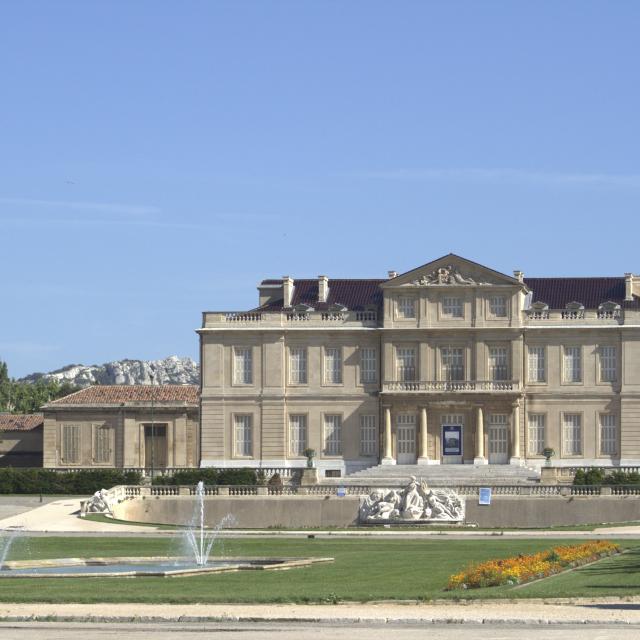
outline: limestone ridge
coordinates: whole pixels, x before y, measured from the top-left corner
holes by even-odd
[[[103,385],[124,385],[151,384],[151,374],[155,375],[155,384],[199,384],[199,367],[193,359],[186,357],[171,356],[164,359],[148,361],[128,359],[110,362],[100,365],[68,365],[58,370],[47,373],[35,373],[24,377],[19,381],[32,383],[42,380],[56,380],[60,382],[68,382],[81,387],[98,384]]]

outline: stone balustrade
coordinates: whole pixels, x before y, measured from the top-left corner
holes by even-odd
[[[222,311],[218,312],[212,311],[203,313],[203,329],[216,329],[232,327],[264,327],[269,328],[302,325],[312,327],[343,326],[361,326],[374,327],[378,326],[378,315],[376,311],[347,311],[271,312],[236,312]]]
[[[570,309],[561,309],[537,310],[533,309],[525,312],[525,316],[527,323],[532,324],[542,323],[547,324],[590,324],[594,323],[599,324],[622,324],[623,320],[622,310],[618,309],[609,310],[581,309],[576,310]]]
[[[464,381],[385,381],[383,384],[383,392],[392,393],[434,393],[451,392],[456,393],[515,392],[519,392],[521,388],[520,382],[515,380],[501,381],[472,381],[466,380]]]

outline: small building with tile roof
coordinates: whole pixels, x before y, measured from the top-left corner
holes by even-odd
[[[48,403],[43,407],[44,421],[44,466],[50,468],[77,468],[110,467],[154,470],[195,467],[199,465],[199,391],[197,385],[97,385],[88,387]]]
[[[201,359],[201,465],[302,468],[307,448],[316,451],[316,466],[327,476],[345,475],[380,465],[422,465],[455,464],[541,466],[546,448],[554,450],[553,464],[611,466],[640,463],[640,277],[627,273],[618,277],[526,277],[520,270],[508,275],[451,253],[400,275],[390,271],[387,279],[332,279],[323,275],[310,279],[264,279],[258,286],[258,304],[243,311],[204,311],[200,333]]]
[[[43,425],[44,419],[42,413],[26,414],[20,414],[0,413],[0,467],[42,467],[43,451]]]

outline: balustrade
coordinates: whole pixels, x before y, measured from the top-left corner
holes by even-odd
[[[420,392],[435,393],[450,392],[457,393],[480,392],[516,392],[520,390],[520,385],[519,381],[508,380],[510,381],[387,381],[383,383],[383,392]]]

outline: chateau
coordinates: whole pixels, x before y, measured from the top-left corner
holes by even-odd
[[[640,277],[530,278],[517,270],[512,277],[451,254],[403,274],[389,273],[388,279],[356,280],[327,278],[296,280],[288,276],[260,282],[258,307],[244,312],[205,312],[199,333],[201,354],[200,457],[201,466],[242,467],[300,467],[305,465],[305,449],[315,449],[316,465],[324,477],[336,477],[376,465],[413,464],[542,465],[544,448],[554,449],[553,465],[640,465]]]

